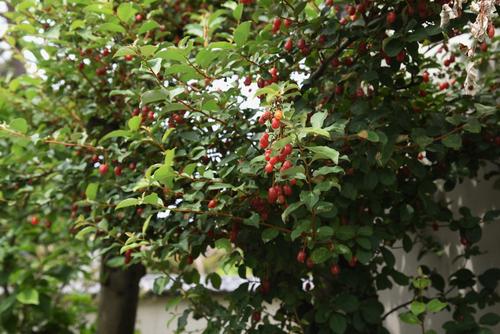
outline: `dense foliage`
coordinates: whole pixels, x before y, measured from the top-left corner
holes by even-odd
[[[500,300],[496,290],[500,269],[494,268],[479,274],[463,268],[444,278],[437,269],[423,266],[410,278],[396,269],[393,250],[402,246],[406,252],[422,245],[422,232],[440,228],[453,230],[463,245],[462,258],[478,255],[482,226],[495,218],[496,211],[477,218],[465,207],[455,217],[445,202],[436,199],[437,180],[442,180],[443,192],[451,191],[463,178],[475,178],[483,162],[497,163],[500,152],[499,115],[496,109],[498,74],[492,21],[482,41],[455,49],[448,38],[465,33],[477,15],[465,3],[460,16],[441,29],[441,5],[450,1],[306,1],[302,0],[178,1],[101,2],[88,0],[60,1],[13,1],[7,40],[18,57],[36,65],[37,72],[2,81],[0,135],[2,203],[0,221],[4,237],[31,255],[38,254],[36,260],[3,242],[0,250],[1,282],[15,286],[14,298],[3,296],[0,307],[9,310],[8,317],[24,318],[23,311],[44,310],[43,298],[53,295],[51,280],[64,283],[67,264],[72,274],[85,258],[70,234],[110,257],[110,267],[142,262],[151,270],[169,274],[174,266],[180,273],[171,289],[181,289],[181,282],[196,284],[181,296],[192,302],[192,315],[209,319],[205,333],[388,333],[383,323],[385,311],[376,292],[399,285],[414,291],[414,297],[401,312],[400,320],[421,326],[423,334],[437,333],[424,325],[427,313],[450,311],[453,319],[444,325],[446,333],[489,333],[500,317],[491,313],[481,317],[476,312]],[[204,278],[217,289],[222,279],[215,272],[202,279],[190,263],[210,246],[227,250],[226,262],[248,281],[226,297],[229,305],[221,306],[199,282]],[[471,71],[472,63],[482,74],[466,87],[461,87]],[[279,310],[271,315],[263,305],[278,299]],[[54,250],[36,254],[37,247],[57,241]],[[164,290],[167,279],[161,278],[154,284],[157,292]],[[178,320],[180,333],[186,324],[188,311]],[[39,277],[44,271],[50,280],[43,284]],[[42,227],[48,219],[54,223],[49,229]],[[41,221],[32,227],[27,217]],[[57,259],[56,265],[38,269]],[[8,269],[11,262],[22,269]],[[26,272],[26,260],[33,271]]]

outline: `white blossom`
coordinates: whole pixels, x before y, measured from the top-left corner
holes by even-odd
[[[467,76],[464,83],[464,94],[467,95],[474,95],[477,93],[478,89],[477,81],[479,73],[479,72],[474,62],[471,62],[466,66]]]
[[[443,28],[449,24],[450,19],[452,19],[456,17],[456,16],[452,9],[448,4],[444,4],[442,8],[442,10],[440,14],[441,20],[440,27]]]

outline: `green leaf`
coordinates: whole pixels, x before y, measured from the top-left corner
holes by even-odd
[[[263,231],[261,237],[264,242],[265,243],[266,243],[272,240],[278,236],[279,235],[279,231],[275,228],[268,228],[264,230]]]
[[[394,57],[401,51],[402,51],[404,46],[402,42],[398,39],[394,37],[390,37],[383,40],[383,49],[386,55],[390,57]]]
[[[312,116],[310,121],[313,128],[322,128],[323,126],[323,124],[328,114],[326,113],[328,112],[317,112]]]
[[[112,56],[115,57],[122,57],[128,55],[136,55],[136,53],[135,49],[129,46],[124,46],[117,50],[117,52]]]
[[[144,223],[143,222],[142,233],[145,234],[149,226],[150,221],[153,216],[154,215],[149,215],[146,219]]]
[[[379,141],[379,137],[377,133],[373,131],[365,130],[363,130],[359,132],[358,135],[360,138],[368,140],[372,142],[377,142]]]
[[[215,289],[219,289],[221,285],[222,281],[221,277],[217,273],[213,272],[215,273],[212,273],[207,276],[207,280],[210,281],[210,282]]]
[[[322,136],[326,138],[330,138],[330,133],[325,129],[311,127],[307,127],[299,130],[299,137],[302,138],[310,134]]]
[[[104,31],[120,33],[126,33],[126,29],[122,26],[118,24],[109,22],[107,23],[101,24],[97,29],[100,31]]]
[[[325,247],[321,247],[314,250],[311,255],[311,259],[312,259],[314,263],[319,264],[324,262],[329,258],[331,257],[332,253]]]
[[[338,174],[344,172],[344,170],[342,167],[338,166],[324,166],[314,171],[313,174],[314,177],[319,176],[331,174]]]
[[[372,249],[372,245],[370,239],[366,238],[364,238],[358,237],[356,240],[357,244],[361,246],[363,248],[367,250],[371,250]]]
[[[353,239],[355,235],[355,229],[353,226],[347,225],[341,225],[335,233],[335,237],[341,240],[345,241]]]
[[[307,149],[316,154],[316,155],[315,159],[319,158],[320,159],[328,159],[332,160],[335,164],[338,164],[339,155],[338,151],[332,148],[325,146],[314,146],[310,147],[307,147]]]
[[[127,207],[134,206],[138,205],[139,203],[139,199],[135,198],[129,198],[123,200],[116,206],[115,210]]]
[[[252,217],[247,218],[243,220],[243,224],[254,227],[259,228],[260,217],[258,213],[253,212],[251,216]]]
[[[283,211],[281,217],[284,223],[285,221],[286,223],[287,218],[291,213],[297,209],[302,206],[303,202],[295,202],[291,204]]]
[[[427,310],[430,312],[438,312],[445,308],[447,305],[447,303],[442,302],[438,299],[433,299],[427,303]]]
[[[28,125],[26,120],[22,118],[15,118],[17,119],[13,119],[9,124],[9,128],[11,128],[11,129],[21,133],[26,134],[28,129]]]
[[[144,104],[148,104],[154,102],[162,101],[166,101],[168,100],[170,96],[168,91],[164,89],[157,89],[153,90],[147,91],[141,95],[141,102]]]
[[[171,48],[160,50],[155,56],[157,57],[166,60],[174,60],[183,63],[187,63],[186,54],[184,50],[178,48],[170,47]]]
[[[319,196],[316,192],[312,191],[302,191],[300,194],[300,199],[307,207],[310,211],[312,210],[315,205],[319,200]]]
[[[144,57],[148,57],[154,54],[156,51],[158,47],[154,45],[144,45],[139,48],[140,52],[140,54]]]
[[[319,228],[318,227],[317,236],[318,238],[323,239],[331,237],[334,233],[334,229],[332,227],[328,226],[323,226]]]
[[[85,193],[88,200],[91,201],[95,200],[96,198],[99,185],[99,183],[89,183],[87,187]]]
[[[161,198],[159,198],[158,194],[154,193],[151,193],[143,198],[142,201],[143,204],[149,204],[154,206],[163,207],[163,202]]]
[[[138,116],[135,116],[130,119],[129,118],[128,125],[129,129],[133,131],[137,131],[140,127],[142,120],[142,118],[139,114]]]
[[[148,20],[142,24],[138,31],[139,36],[140,35],[155,29],[160,27],[160,24],[153,20]]]
[[[344,334],[347,328],[347,322],[346,318],[342,315],[338,313],[333,313],[329,320],[329,326],[333,333],[338,334]]]
[[[419,319],[416,315],[411,312],[407,312],[399,315],[399,317],[402,321],[406,323],[415,325],[416,324],[420,324],[420,320]]]
[[[480,133],[481,131],[481,123],[475,118],[471,118],[469,119],[468,119],[466,124],[464,126],[464,130],[465,130],[471,133]]]
[[[413,301],[410,305],[410,309],[413,314],[417,316],[426,311],[426,304],[422,302],[417,301]]]
[[[228,253],[231,252],[232,248],[230,240],[226,238],[222,238],[215,241],[215,248],[220,249],[226,250]]]
[[[480,324],[490,326],[496,326],[500,321],[500,317],[498,314],[492,313],[487,313],[482,316],[481,317],[479,321]]]
[[[310,229],[311,224],[309,220],[303,220],[295,227],[290,235],[292,241],[296,239],[304,232]]]
[[[137,9],[134,8],[132,4],[133,3],[121,3],[117,9],[117,15],[119,19],[125,22],[126,22],[132,19],[137,12]]]
[[[238,4],[235,9],[234,9],[232,13],[234,18],[238,21],[241,20],[242,15],[244,7],[244,5],[242,4]]]
[[[110,138],[114,138],[118,137],[129,138],[132,134],[132,132],[127,130],[116,130],[112,131],[107,134],[99,140],[99,143],[101,143],[106,140]]]
[[[16,298],[20,303],[25,304],[29,304],[38,305],[39,303],[39,294],[37,290],[33,289],[25,289],[16,295]]]
[[[442,143],[447,147],[457,150],[461,147],[462,143],[461,136],[457,134],[451,134],[442,139]]]
[[[87,234],[92,233],[96,231],[96,227],[94,226],[87,226],[82,229],[75,235],[75,239],[80,240],[85,240]]]
[[[234,34],[234,40],[238,47],[242,47],[246,42],[248,39],[250,32],[251,25],[251,21],[247,21],[242,23],[235,29]]]

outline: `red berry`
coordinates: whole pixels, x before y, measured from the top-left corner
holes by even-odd
[[[343,60],[344,65],[348,66],[352,66],[354,62],[352,57],[345,57]]]
[[[487,33],[490,39],[493,39],[495,34],[495,27],[492,22],[488,26]]]
[[[269,75],[270,73],[273,78],[276,77],[277,77],[278,73],[278,71],[276,67],[272,67],[269,71]]]
[[[396,60],[401,63],[405,60],[406,54],[407,53],[403,50],[399,52],[396,57]]]
[[[351,267],[355,267],[357,264],[357,257],[355,256],[353,256],[349,262],[349,266]]]
[[[287,161],[283,162],[281,169],[280,167],[280,172],[284,172],[285,171],[293,166],[292,162],[288,161],[290,160],[285,160]]]
[[[116,166],[114,169],[114,173],[116,176],[120,176],[122,173],[122,167],[120,166]]]
[[[364,3],[363,3],[356,5],[356,11],[361,14],[364,14],[366,10],[366,7]]]
[[[318,38],[318,43],[322,45],[327,41],[327,37],[324,35],[320,35]]]
[[[102,52],[102,56],[105,57],[109,55],[110,53],[109,49],[105,48],[104,48]]]
[[[244,5],[248,5],[252,4],[253,0],[240,0],[240,3]]]
[[[33,225],[34,226],[39,224],[39,221],[38,217],[34,216],[32,217],[31,218],[31,225]]]
[[[130,170],[135,170],[136,168],[136,163],[134,162],[129,163],[129,166],[128,166]]]
[[[291,19],[287,18],[284,20],[284,24],[286,28],[289,28],[293,23],[293,21]]]
[[[462,237],[460,238],[460,242],[463,246],[467,247],[469,244],[469,242],[467,238],[466,237]]]
[[[339,23],[342,25],[346,25],[348,22],[347,18],[344,17],[340,19]]]
[[[325,6],[331,7],[332,5],[333,7],[333,0],[325,0]]]
[[[264,133],[262,137],[260,139],[259,143],[261,148],[267,148],[267,147],[269,144],[268,137],[269,137],[268,133]]]
[[[259,78],[257,81],[257,84],[258,88],[262,88],[265,87],[265,80],[263,78]]]
[[[103,175],[107,173],[109,169],[109,166],[106,164],[102,164],[100,165],[98,170],[101,175]]]
[[[297,47],[300,49],[302,49],[306,48],[306,44],[305,40],[301,38],[302,39],[299,39],[297,43]]]
[[[292,152],[293,148],[291,144],[286,144],[281,153],[287,155],[288,155]]]
[[[135,17],[135,21],[138,22],[142,21],[143,20],[143,16],[141,14],[137,14]]]
[[[281,26],[281,19],[279,18],[275,18],[273,21],[272,32],[275,33],[279,31]]]
[[[186,258],[186,263],[189,265],[191,265],[193,262],[194,261],[192,255],[188,255],[187,260]]]
[[[274,168],[274,165],[270,163],[267,163],[265,167],[265,172],[268,174],[272,173]]]
[[[275,203],[279,195],[275,187],[270,187],[268,190],[268,202],[271,203]]]
[[[486,42],[482,42],[480,45],[480,49],[482,52],[486,52],[488,50],[488,46]]]
[[[279,195],[277,201],[280,204],[284,204],[286,203],[286,199],[284,195]]]
[[[150,121],[151,119],[151,121],[155,119],[155,115],[153,111],[151,111],[147,114],[149,115],[147,116]]]
[[[124,254],[124,260],[125,264],[129,264],[131,262],[132,258],[132,249],[128,249]]]
[[[273,129],[278,129],[280,126],[280,120],[276,118],[273,118],[272,121],[271,125]]]
[[[219,202],[215,199],[211,199],[213,200],[210,200],[208,204],[208,208],[210,208],[211,209],[216,207],[218,203]]]
[[[331,65],[335,68],[337,67],[340,66],[340,62],[338,58],[334,58],[333,60],[332,58]]]
[[[419,94],[421,97],[425,97],[427,94],[428,93],[424,90],[419,90]]]
[[[356,97],[360,98],[364,97],[364,92],[362,88],[357,88],[356,93]]]
[[[392,11],[388,13],[386,19],[387,24],[391,25],[392,24],[396,21],[397,16],[395,12],[393,11]]]
[[[247,76],[244,81],[244,85],[247,86],[249,86],[252,82],[252,78],[251,76]]]
[[[284,49],[288,52],[290,52],[293,48],[293,42],[291,38],[290,38],[285,42]]]
[[[308,257],[306,261],[306,266],[310,269],[312,269],[314,266],[314,262],[311,257]]]
[[[356,13],[356,8],[352,5],[347,5],[345,8],[345,9],[349,16],[350,15],[355,15]]]
[[[444,90],[449,88],[449,83],[447,82],[443,82],[439,84],[439,88],[440,90]]]
[[[273,165],[273,166],[279,161],[279,157],[277,156],[273,156],[275,157],[270,158],[269,163]]]
[[[140,109],[138,108],[134,108],[132,114],[132,116],[138,116],[140,113]]]
[[[338,264],[334,264],[330,267],[330,271],[333,276],[335,276],[339,275],[340,271],[340,266],[339,268]]]
[[[284,185],[283,187],[283,191],[285,196],[290,196],[294,193],[293,192],[292,188],[288,185]]]
[[[290,180],[290,184],[291,186],[295,186],[297,182],[297,181],[295,178]]]
[[[429,74],[426,70],[422,75],[422,78],[423,82],[427,83],[428,81],[429,83]]]
[[[335,89],[335,94],[338,95],[342,95],[343,91],[343,86],[341,85],[337,85]]]
[[[418,153],[417,158],[417,159],[421,161],[424,160],[425,156],[422,152]]]
[[[300,250],[298,254],[297,255],[297,261],[300,263],[304,263],[306,259],[306,254],[305,250]]]
[[[100,67],[95,70],[96,75],[101,76],[105,75],[106,73],[106,67]]]
[[[125,55],[124,57],[125,61],[131,61],[133,58],[133,56],[131,55]]]
[[[445,67],[448,67],[450,64],[451,63],[449,59],[445,59],[443,63]]]
[[[78,69],[81,71],[84,69],[85,65],[83,62],[80,62],[78,65]]]
[[[261,313],[258,311],[254,311],[252,314],[252,320],[254,323],[258,323],[260,321],[261,317]]]

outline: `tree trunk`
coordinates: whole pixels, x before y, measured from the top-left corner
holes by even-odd
[[[133,334],[134,332],[139,295],[139,282],[141,278],[146,272],[145,267],[139,264],[132,265],[125,269],[121,268],[111,268],[105,265],[107,259],[103,258],[101,268],[101,287],[99,299],[98,319],[97,328],[97,334]]]

